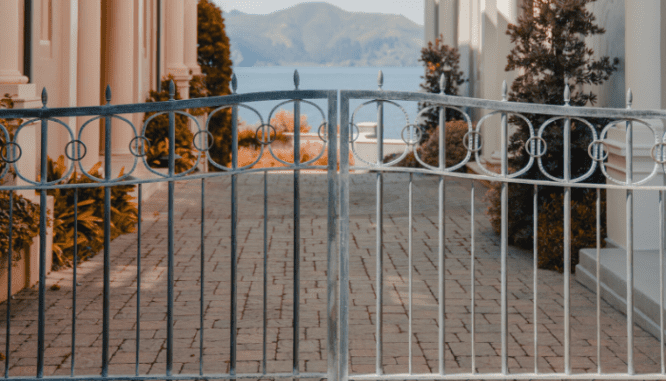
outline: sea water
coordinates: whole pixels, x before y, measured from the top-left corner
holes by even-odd
[[[383,90],[419,92],[424,71],[422,67],[386,68],[358,67],[238,67],[233,69],[237,77],[238,84],[237,93],[261,92],[294,89],[293,73],[298,69],[300,80],[299,89],[306,90],[378,90],[378,72],[382,69],[384,79]],[[417,113],[417,102],[397,102],[403,109],[390,104],[384,105],[384,137],[390,139],[398,139],[403,128],[409,123],[413,123]],[[239,117],[249,125],[257,125],[270,121],[271,111],[282,102],[253,102],[245,104],[258,112],[262,119],[253,111],[243,107],[239,109]],[[307,122],[315,129],[325,121],[327,110],[326,100],[310,100],[320,108],[305,103],[301,103],[301,113],[308,116]],[[377,122],[377,104],[370,104],[358,109],[353,122]],[[354,100],[350,102],[350,114],[366,101]],[[288,103],[276,108],[272,115],[282,109],[293,112],[293,103]]]

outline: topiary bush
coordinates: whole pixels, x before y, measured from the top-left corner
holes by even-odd
[[[604,29],[594,23],[595,17],[585,6],[593,0],[529,0],[524,2],[517,25],[509,24],[507,33],[515,45],[508,56],[507,71],[518,70],[519,74],[512,84],[508,96],[509,101],[540,104],[563,105],[565,85],[569,84],[571,91],[570,106],[582,107],[588,104],[594,105],[597,96],[584,90],[584,85],[601,85],[618,69],[619,60],[607,57],[593,58],[594,51],[586,46],[585,37],[605,33]],[[530,249],[533,244],[533,185],[509,185],[508,222],[508,243]],[[586,152],[591,139],[587,125],[573,120],[571,126],[571,177],[575,178],[585,173],[593,162]],[[524,148],[530,134],[527,123],[515,116],[510,116],[508,121],[515,127],[515,132],[510,136],[508,146],[510,173],[525,166],[531,158]],[[563,177],[563,129],[560,125],[545,129],[543,136],[549,146],[542,160],[544,169],[553,176]],[[490,205],[488,212],[495,231],[500,234],[501,216],[499,184],[494,184],[488,194]],[[563,191],[561,187],[543,187],[539,188],[538,211],[556,207],[555,200],[561,200]],[[580,204],[594,199],[596,192],[592,189],[572,189],[572,203]],[[548,180],[535,163],[522,177],[537,180]],[[586,235],[572,229],[572,241],[581,242],[582,247],[596,246],[596,240],[586,241]],[[552,116],[548,115],[525,114],[536,130]],[[605,183],[605,176],[598,170],[584,182],[593,183]],[[598,133],[610,120],[587,118]],[[559,262],[554,260],[542,262],[542,268],[562,271],[563,267],[552,265]],[[572,244],[572,271],[577,263],[578,251]],[[563,234],[560,234],[559,243],[551,242],[549,248],[562,247]],[[582,223],[574,218],[589,218],[575,215],[572,211],[572,225]],[[593,205],[587,205],[583,210],[594,210]],[[605,218],[601,222],[605,229]]]
[[[424,90],[429,93],[439,94],[441,91],[441,80],[444,75],[444,92],[448,95],[458,95],[458,86],[466,82],[459,68],[460,55],[457,48],[443,44],[443,36],[441,35],[433,42],[429,42],[427,47],[422,48],[419,60],[426,67],[425,76],[421,77],[425,81],[419,85]],[[431,132],[437,127],[439,119],[438,114],[438,110],[433,109],[423,113],[425,125],[424,139],[427,139]],[[457,119],[458,111],[451,109],[447,109],[446,114],[446,120],[449,121]],[[419,110],[432,105],[427,102],[419,102]]]
[[[145,136],[150,141],[150,145],[146,150],[146,160],[151,167],[160,168],[168,168],[169,141],[168,137],[169,129],[169,117],[166,113],[152,119],[146,127]],[[196,162],[196,156],[193,145],[193,135],[188,126],[188,117],[179,114],[175,114],[175,134],[176,142],[175,151],[176,155],[175,166],[175,173],[181,173],[193,167]],[[168,101],[170,97],[168,89],[170,80],[173,80],[173,76],[169,75],[162,82],[162,92],[151,90],[145,102],[157,102]],[[155,112],[145,113],[144,122],[150,118]],[[174,99],[179,100],[181,98],[176,88]]]

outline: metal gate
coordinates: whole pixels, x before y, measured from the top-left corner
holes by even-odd
[[[633,236],[633,191],[638,190],[658,191],[660,219],[663,223],[664,186],[646,185],[663,171],[665,138],[653,121],[666,119],[666,112],[569,107],[568,87],[561,107],[507,102],[505,84],[501,102],[423,93],[384,91],[373,91],[299,90],[298,73],[294,75],[295,90],[237,94],[235,77],[229,96],[175,101],[171,83],[171,101],[111,106],[111,91],[107,89],[107,106],[76,108],[48,108],[45,90],[42,110],[0,110],[0,119],[23,118],[13,131],[3,127],[4,141],[2,148],[3,179],[12,169],[19,179],[0,185],[0,191],[9,192],[8,235],[12,236],[15,193],[31,189],[39,192],[39,276],[36,319],[16,329],[16,322],[23,322],[14,309],[30,304],[29,298],[12,299],[12,271],[8,271],[5,331],[5,379],[77,379],[132,380],[312,378],[336,380],[403,379],[664,379],[664,368],[663,268],[660,264],[660,370],[637,374],[635,362],[633,243],[629,238],[627,251],[626,370],[606,373],[602,360],[602,305],[599,269],[597,265],[596,304],[596,345],[596,371],[576,372],[575,345],[572,341],[571,222],[571,188],[588,188],[597,190],[597,264],[600,251],[600,190],[626,190],[628,238]],[[562,371],[544,372],[540,363],[539,326],[539,282],[537,245],[538,235],[534,235],[534,262],[530,303],[531,356],[515,356],[509,285],[513,276],[508,234],[509,184],[526,184],[534,187],[534,231],[538,233],[537,200],[540,187],[554,186],[564,188],[564,267],[562,294]],[[76,220],[80,191],[103,186],[104,238],[100,271],[92,275],[101,280],[101,294],[90,298],[90,309],[81,313],[77,301],[85,296],[74,265],[68,285],[71,298],[54,300],[47,288],[47,197],[49,190],[73,190]],[[300,355],[311,350],[302,348],[302,261],[304,253],[301,214],[303,169],[326,171],[326,246],[325,371],[302,370]],[[270,369],[268,327],[271,320],[269,272],[269,169],[252,167],[266,154],[284,166],[274,169],[291,171],[293,215],[283,219],[292,232],[287,280],[291,280],[291,346],[288,371]],[[364,284],[374,295],[374,308],[367,307],[370,330],[362,331],[357,342],[365,341],[362,357],[350,352],[355,332],[350,324],[352,271],[350,196],[352,173],[370,175],[374,192],[374,250],[375,272],[373,282]],[[244,195],[238,179],[250,173],[262,174],[263,236],[255,269],[262,269],[256,279],[261,285],[261,327],[249,330],[256,335],[251,343],[239,343],[239,217],[243,212],[238,199]],[[482,244],[477,243],[478,195],[474,187],[482,182],[501,183],[501,234],[499,246],[499,322],[485,321],[483,331],[478,331],[480,310],[489,307],[482,296],[488,286],[478,282]],[[112,188],[121,185],[138,185],[138,211],[136,255],[130,262],[137,270],[128,287],[133,287],[125,309],[112,307],[116,280],[117,254],[111,242]],[[436,179],[437,200],[421,208],[436,212],[436,243],[430,263],[431,277],[419,280],[436,291],[414,302],[414,259],[423,252],[415,249],[415,183],[421,178]],[[142,241],[142,187],[165,182],[168,188],[164,202],[166,210],[165,296],[154,285],[162,276],[142,270],[142,261],[149,261],[154,240]],[[168,140],[176,141],[176,117],[183,116],[196,125],[193,140],[197,155],[194,166],[177,174],[177,147],[169,144],[165,171],[151,168],[145,158],[150,142],[145,133],[149,122],[160,115],[168,115]],[[406,174],[407,236],[403,259],[408,263],[386,280],[385,198],[385,181],[393,174]],[[200,208],[198,253],[199,266],[191,271],[193,278],[176,276],[179,260],[177,184],[182,181],[199,181]],[[462,142],[467,152],[465,158],[451,167],[445,164],[446,133],[439,134],[438,165],[427,164],[416,149],[423,134],[421,127],[426,112],[439,113],[439,126],[444,126],[446,110],[455,110],[468,127]],[[228,177],[229,236],[227,266],[208,268],[206,193],[206,181]],[[468,272],[455,274],[447,260],[447,199],[447,183],[465,181],[469,183],[469,235],[456,244],[470,253],[454,259]],[[89,176],[80,161],[86,156],[84,132],[98,120],[104,120],[104,152],[114,152],[114,138],[127,139],[132,169],[117,177],[110,154],[104,155],[103,176]],[[273,149],[276,127],[269,123],[276,109],[293,104],[293,162],[280,157]],[[369,161],[358,154],[357,110],[377,104],[376,160]],[[524,145],[530,156],[529,165],[515,171],[509,167],[509,115],[526,121],[531,135]],[[217,144],[209,126],[213,116],[230,108],[232,121],[229,166],[215,161],[208,152]],[[633,129],[644,128],[655,138],[650,150],[655,166],[646,178],[635,180],[632,167]],[[323,119],[317,130],[319,154],[302,163],[300,122],[301,105],[313,106]],[[625,125],[628,173],[624,181],[607,174],[608,134]],[[384,163],[385,107],[397,107],[405,115],[401,153]],[[240,164],[238,109],[248,109],[260,119],[253,133],[260,154],[245,165]],[[590,169],[580,177],[571,178],[571,123],[589,131]],[[565,170],[562,177],[549,173],[541,160],[551,143],[544,132],[551,128],[562,128]],[[28,147],[20,147],[21,133],[38,124],[40,181],[21,173],[31,153]],[[502,150],[499,171],[494,173],[481,159],[483,130],[499,129]],[[176,309],[199,318],[184,327],[195,333],[184,353],[191,353],[195,371],[176,361],[182,339]],[[488,373],[478,354],[494,344],[476,340],[499,326],[498,367]],[[136,357],[133,374],[117,374],[109,365],[127,342]],[[68,156],[67,172],[58,179],[48,180],[47,155],[56,152]],[[459,288],[470,300],[447,305],[446,281],[461,281],[463,273],[469,282]],[[91,327],[77,324],[84,314],[87,320],[101,298],[100,336],[87,337]],[[407,330],[388,331],[384,319],[397,309],[405,308]],[[210,344],[215,350],[224,346],[228,360],[213,356],[222,366],[222,372],[207,371],[205,361]],[[406,275],[406,294],[395,286],[389,297],[399,299],[402,307],[387,309],[386,284]],[[211,308],[206,287],[211,277],[224,280],[217,296],[226,306]],[[78,374],[77,361],[91,362],[89,354],[99,358],[99,375]],[[414,118],[396,102],[425,102],[430,105]],[[142,369],[141,356],[147,353],[145,342],[158,347],[152,368]],[[71,348],[56,367],[50,361],[57,341]],[[252,103],[264,101],[278,102],[265,121]],[[239,370],[239,348],[256,363],[255,371]],[[583,183],[599,166],[610,182],[606,184]],[[72,311],[55,324],[52,309],[62,301]],[[469,360],[454,359],[455,367],[448,367],[447,357],[469,347]],[[542,126],[532,126],[525,114],[552,115]],[[453,321],[463,322],[449,329],[462,339],[455,352],[446,331]],[[532,180],[520,177],[535,166],[549,180]],[[421,168],[395,166],[411,152]],[[600,133],[588,122],[588,118],[605,118],[610,121]],[[177,281],[198,286],[187,290],[190,299],[181,301]],[[155,113],[137,129],[130,114]],[[75,170],[86,176],[90,182],[63,183]],[[64,128],[67,145],[50,138],[54,128]],[[352,372],[355,357],[362,358],[372,370]],[[208,120],[203,126],[190,110],[207,108]],[[117,335],[110,326],[125,319],[133,325]],[[518,372],[512,366],[520,361],[533,361],[533,370]],[[456,172],[475,161],[482,174]],[[396,369],[405,364],[406,371],[386,371],[388,357],[396,360]],[[94,349],[82,349],[76,339],[100,344]],[[218,171],[195,171],[202,160]],[[419,311],[421,305],[432,318],[417,322]],[[487,111],[475,125],[471,109]],[[74,262],[77,263],[78,233],[74,230]],[[227,322],[206,317],[223,313],[229,318]],[[12,270],[14,255],[6,255],[7,268]],[[151,322],[144,319],[146,309],[157,318]],[[425,365],[413,362],[416,354],[423,355]],[[86,119],[78,129],[73,126],[77,117]],[[123,127],[130,138],[112,133]],[[352,101],[364,102],[354,111],[349,108]],[[142,336],[147,328],[155,331],[150,339]],[[153,176],[138,178],[142,167]],[[161,302],[166,305],[164,314],[155,312]],[[315,163],[326,154],[326,166]],[[315,103],[318,99],[326,102],[325,110]],[[663,259],[663,232],[659,256]],[[338,95],[341,115],[338,124]],[[13,253],[10,238],[8,252]]]

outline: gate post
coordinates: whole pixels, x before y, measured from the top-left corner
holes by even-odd
[[[340,158],[340,168],[339,172],[340,192],[340,239],[339,264],[340,278],[339,282],[340,302],[339,325],[340,329],[339,336],[339,350],[338,352],[339,370],[338,380],[345,381],[348,379],[348,350],[349,346],[348,327],[349,291],[349,168],[350,164],[349,155],[349,99],[344,90],[340,92]]]

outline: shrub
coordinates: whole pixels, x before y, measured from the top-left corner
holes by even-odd
[[[463,144],[463,139],[468,130],[468,124],[460,120],[446,122],[446,137],[445,141],[446,153],[446,164],[447,168],[451,167],[463,161],[467,154],[467,150]],[[419,156],[426,164],[437,167],[439,166],[439,127],[436,127],[432,133],[417,149]],[[421,164],[417,161],[412,152],[409,152],[404,159],[396,165],[404,167],[421,168]],[[396,159],[401,154],[390,154],[383,159],[385,163]],[[457,170],[459,172],[465,172],[465,166]]]
[[[273,117],[270,122],[270,123],[276,130],[278,134],[285,133],[294,133],[294,114],[293,112],[281,109]],[[300,117],[300,133],[308,133],[311,131],[311,127],[307,121],[307,115],[303,114]]]
[[[151,145],[146,150],[146,160],[151,167],[164,168],[168,168],[169,138],[168,140],[169,126],[169,119],[168,115],[164,114],[156,117],[150,121],[146,128],[145,135],[149,140]],[[188,117],[176,113],[175,118],[175,132],[176,144],[175,151],[176,155],[175,166],[175,173],[181,173],[193,167],[197,161],[192,142],[193,136],[188,126]],[[173,76],[171,74],[162,81],[162,91],[159,92],[151,90],[145,102],[159,102],[169,100],[169,81],[173,80]],[[144,122],[155,113],[156,112],[145,113]],[[175,100],[181,99],[176,87]]]
[[[595,0],[569,0],[564,2],[551,0],[531,0],[523,3],[517,26],[510,23],[507,33],[515,45],[508,57],[507,71],[521,70],[512,84],[508,97],[510,101],[558,105],[563,104],[565,84],[571,84],[570,105],[580,107],[596,102],[596,95],[583,92],[582,85],[598,85],[607,80],[618,67],[618,58],[611,61],[608,56],[593,60],[593,51],[585,45],[586,36],[605,33],[604,29],[594,24],[595,16],[586,9],[586,5]],[[532,185],[510,185],[509,190],[509,218],[508,225],[509,243],[531,249],[533,233]],[[591,164],[586,148],[591,141],[587,127],[573,120],[571,128],[571,172],[572,178],[582,175]],[[508,147],[510,168],[515,169],[523,168],[531,158],[523,147],[530,136],[528,125],[515,116],[509,116],[509,123],[516,127],[516,132],[510,137]],[[545,131],[543,137],[547,141],[548,149],[542,160],[544,168],[554,176],[563,176],[563,148],[562,129],[553,126]],[[539,187],[539,210],[554,208],[553,200],[559,200],[562,196],[562,187]],[[493,226],[498,234],[501,224],[500,193],[494,188],[488,194],[491,205],[488,210]],[[572,202],[583,203],[590,200],[592,190],[574,189],[572,193]],[[551,116],[546,115],[526,114],[536,130]],[[523,177],[538,180],[547,180],[536,164]],[[601,183],[606,179],[598,169],[586,182]],[[608,121],[599,119],[587,119],[599,132]],[[543,267],[562,271],[561,267],[548,267],[557,261],[542,262]],[[572,240],[585,239],[572,230]],[[583,246],[594,246],[596,241],[587,241]],[[576,220],[572,212],[572,225],[582,223]],[[576,253],[572,244],[572,258],[578,258]],[[563,247],[553,242],[549,247]]]
[[[28,250],[34,239],[39,233],[39,206],[20,195],[14,194],[13,202],[12,231],[12,246],[13,260],[20,259],[20,251]],[[0,269],[6,268],[7,258],[7,254],[9,250],[9,209],[10,197],[9,192],[0,192]]]
[[[21,251],[28,250],[33,240],[39,234],[39,206],[31,201],[15,193],[13,197],[12,224],[12,250],[13,259],[19,260]],[[10,192],[0,192],[0,269],[6,269],[7,257],[9,250],[9,218]],[[14,133],[17,127],[22,123],[22,119],[0,119],[0,123],[9,131],[10,139],[13,139]],[[13,100],[9,94],[6,94],[0,101],[0,109],[5,108],[14,108]],[[4,178],[0,180],[0,184],[6,184],[9,180],[13,180],[16,176],[12,168],[10,168]],[[0,172],[4,171],[6,163],[3,161],[0,162]],[[5,145],[5,141],[4,134],[0,134],[0,144]]]
[[[104,236],[103,226],[104,210],[104,187],[97,186],[78,189],[78,220],[74,221],[74,189],[50,189],[46,193],[53,196],[55,208],[53,216],[54,221],[53,256],[53,270],[66,266],[72,266],[74,246],[74,223],[78,226],[77,244],[78,250],[77,255],[80,260],[85,260],[93,256],[103,248]],[[111,239],[134,231],[138,218],[137,203],[130,201],[134,199],[129,193],[135,188],[131,185],[111,186]],[[48,157],[48,165],[47,180],[52,181],[62,177],[68,171],[64,163],[64,157],[60,156],[56,162]],[[85,183],[95,183],[84,175],[79,175],[75,172],[65,182],[66,184]],[[98,162],[88,173],[93,176],[100,178],[99,170],[102,162]],[[119,173],[123,174],[124,168]]]
[[[457,48],[443,44],[443,36],[439,36],[434,43],[429,42],[427,47],[422,48],[419,60],[425,66],[426,70],[425,76],[423,76],[424,82],[420,84],[421,88],[429,93],[439,94],[441,90],[440,83],[443,74],[445,79],[444,88],[444,92],[448,95],[458,95],[458,86],[464,83],[463,74],[459,69],[459,65],[460,55]],[[425,125],[424,138],[427,139],[428,135],[438,126],[438,110],[431,110],[423,114]],[[457,118],[457,111],[449,108],[446,113],[446,120],[449,121]],[[419,102],[419,109],[426,108],[432,104],[425,102]],[[448,65],[448,71],[445,70]]]

